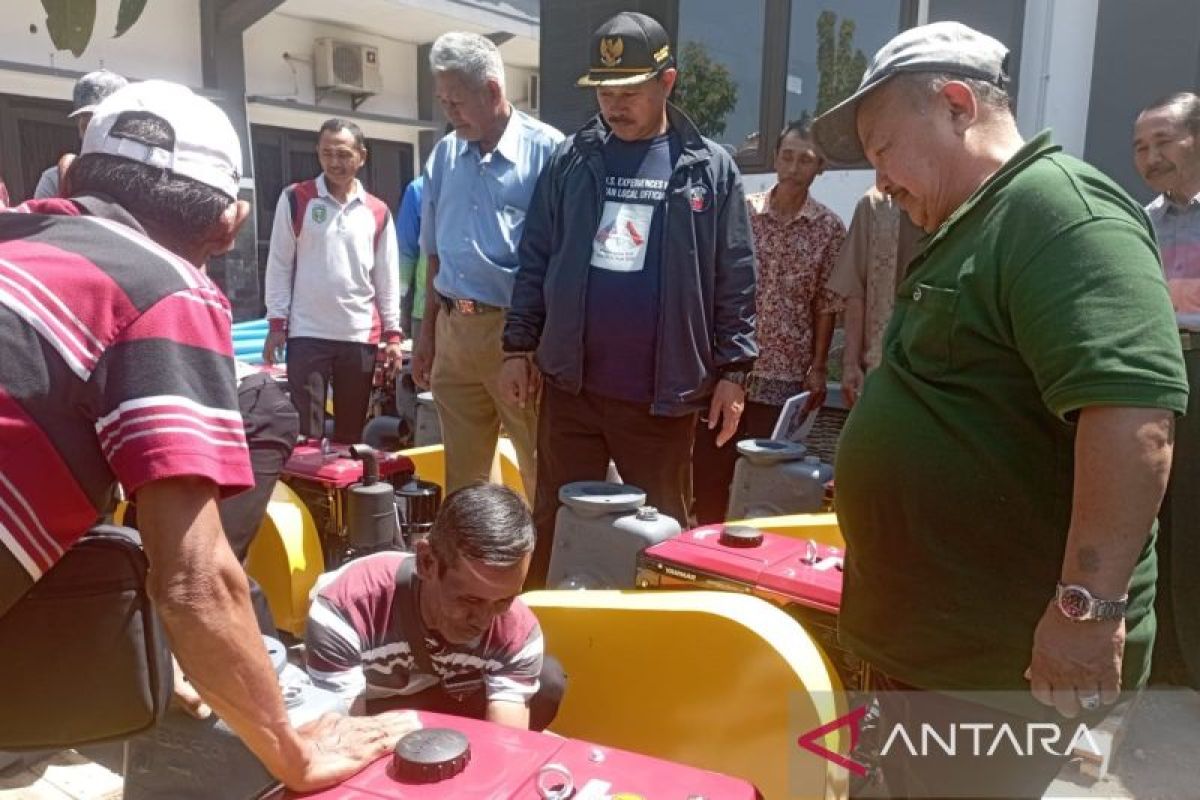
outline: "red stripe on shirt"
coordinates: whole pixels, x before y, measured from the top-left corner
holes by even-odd
[[[146,339],[165,339],[184,345],[206,349],[228,357],[233,357],[233,351],[227,302],[222,295],[198,288],[179,292],[161,300],[143,314],[123,331],[122,342]]]
[[[31,283],[26,276],[34,276],[43,288],[37,290],[39,298],[46,299],[47,293],[58,301],[45,304],[66,329],[80,332],[75,335],[87,343],[90,351],[101,350],[128,324],[136,318],[139,313],[116,281],[107,273],[84,256],[43,243],[25,240],[0,241],[0,258],[12,262],[5,273],[27,286]],[[81,331],[86,331],[100,343],[99,348]],[[18,270],[25,275],[18,277],[14,270]],[[61,307],[70,309],[69,316]]]
[[[0,440],[6,443],[5,451],[0,454],[1,473],[12,487],[0,485],[8,510],[0,509],[0,519],[28,558],[44,570],[49,568],[80,535],[97,520],[98,513],[80,487],[71,471],[46,435],[13,397],[0,389]],[[46,533],[39,531],[35,521],[42,520],[29,510],[54,510],[42,523]]]

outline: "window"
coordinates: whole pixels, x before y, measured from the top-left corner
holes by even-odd
[[[766,0],[748,0],[737,4],[736,14],[727,0],[682,0],[681,7],[677,59],[681,73],[674,98],[703,134],[723,144],[743,160],[753,161],[761,156],[761,141],[764,62],[763,45],[766,27]]]
[[[857,87],[872,55],[901,29],[904,0],[792,0],[784,107],[785,120],[812,119],[852,93]]]
[[[747,0],[733,5],[725,0],[679,0],[678,60],[681,74],[674,99],[706,135],[733,151],[743,172],[772,172],[772,155],[778,133],[787,121],[816,115],[854,91],[873,53],[899,31],[915,23],[917,0]]]

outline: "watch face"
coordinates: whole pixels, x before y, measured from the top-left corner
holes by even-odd
[[[1088,615],[1091,605],[1091,599],[1087,593],[1075,588],[1067,588],[1062,591],[1058,602],[1061,612],[1070,619],[1081,619]]]

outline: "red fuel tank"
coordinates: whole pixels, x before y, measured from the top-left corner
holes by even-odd
[[[646,549],[639,558],[639,587],[678,585],[752,593],[781,604],[796,603],[836,614],[839,608],[843,581],[842,568],[844,553],[839,549],[811,541],[762,532],[754,529],[717,524],[696,528]]]
[[[830,659],[848,689],[861,689],[865,681],[865,669],[861,661],[838,646],[836,629],[843,585],[844,550],[805,539],[798,539],[742,526],[717,524],[693,529],[646,549],[638,558],[638,588],[684,588],[732,591],[755,595],[782,606],[802,624]]]
[[[327,453],[323,453],[319,445],[307,443],[297,445],[282,471],[284,479],[301,479],[317,483],[332,489],[344,489],[362,480],[363,462],[350,456],[348,446],[334,445]],[[395,483],[393,479],[398,476],[406,479],[412,476],[415,468],[411,459],[398,453],[376,451],[381,479]]]
[[[754,800],[760,796],[751,784],[743,780],[606,747],[546,734],[514,729],[472,719],[420,712],[423,729],[422,742],[408,748],[403,738],[397,748],[399,754],[383,758],[339,786],[322,792],[302,795],[281,791],[275,797],[290,800],[302,797],[306,800],[445,800],[450,797],[465,800],[525,800],[560,797],[575,800],[603,800],[622,793],[648,800],[695,797],[729,800]],[[429,770],[434,782],[418,783],[421,768]],[[447,777],[436,781],[439,759]],[[413,761],[419,761],[417,773],[412,772]]]

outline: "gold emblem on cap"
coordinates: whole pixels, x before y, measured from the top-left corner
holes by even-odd
[[[600,51],[600,59],[603,66],[611,68],[619,65],[622,61],[624,46],[623,39],[615,37],[611,39],[601,38],[599,47]]]
[[[670,55],[670,49],[669,45],[665,45],[654,53],[653,57],[656,62],[662,62],[668,59]]]

